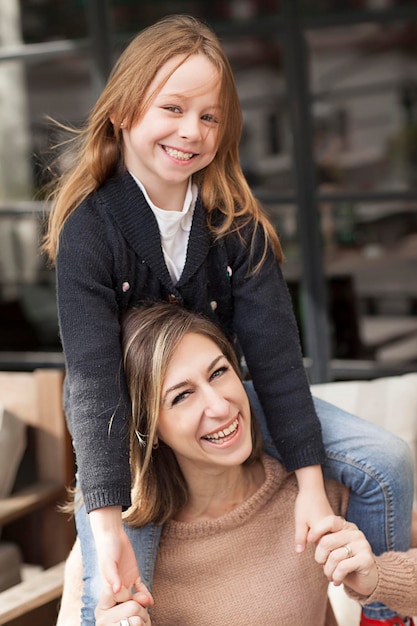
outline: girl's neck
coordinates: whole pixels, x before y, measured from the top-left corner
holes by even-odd
[[[199,475],[202,479],[194,484],[188,483],[190,496],[187,505],[174,517],[178,521],[190,523],[215,519],[233,511],[237,506],[251,497],[260,487],[265,479],[264,467],[260,460],[251,465],[232,468],[216,476]]]
[[[149,180],[146,184],[135,174],[131,170],[131,174],[139,185],[144,193],[148,201],[150,200],[153,205],[160,209],[168,211],[182,212],[184,207],[185,200],[191,183],[191,181],[185,181],[183,185],[171,185],[167,187],[161,187],[160,183],[157,185],[153,186]]]

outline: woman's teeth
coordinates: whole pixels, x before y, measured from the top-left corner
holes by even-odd
[[[203,439],[209,440],[211,441],[216,440],[223,439],[234,433],[237,429],[238,425],[238,418],[236,418],[231,425],[223,430],[217,432],[209,435],[204,436]]]
[[[174,158],[185,161],[189,160],[193,157],[193,153],[182,152],[168,147],[164,147],[165,150],[167,154]]]

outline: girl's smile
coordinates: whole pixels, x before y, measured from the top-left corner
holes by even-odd
[[[208,165],[214,159],[217,149],[221,109],[219,105],[220,83],[219,73],[212,63],[203,54],[195,54],[182,62],[181,56],[176,56],[166,63],[157,73],[146,94],[149,103],[139,121],[130,128],[123,128],[124,155],[126,166],[144,185],[153,203],[162,209],[181,211],[190,176]]]

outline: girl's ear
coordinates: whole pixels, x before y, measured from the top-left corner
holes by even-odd
[[[112,112],[109,116],[109,118],[112,124],[114,125],[115,116]],[[123,128],[125,124],[125,120],[123,120],[120,124],[120,128]]]

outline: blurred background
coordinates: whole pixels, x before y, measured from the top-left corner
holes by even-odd
[[[112,64],[131,38],[141,29],[168,13],[187,13],[204,18],[217,32],[233,67],[245,119],[240,156],[249,183],[271,217],[281,239],[286,257],[283,267],[293,299],[309,375],[312,383],[335,379],[371,378],[417,370],[417,2],[396,0],[82,0],[0,0],[0,369],[29,370],[63,363],[58,333],[53,273],[38,250],[47,209],[42,190],[49,177],[48,168],[59,153],[59,133],[49,118],[75,126],[82,125],[103,85]]]

